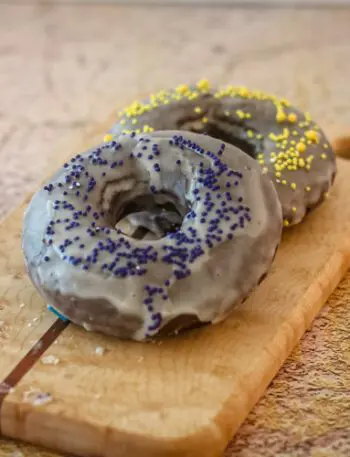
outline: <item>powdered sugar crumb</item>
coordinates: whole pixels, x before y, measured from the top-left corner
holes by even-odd
[[[50,393],[46,392],[41,392],[40,389],[32,388],[31,388],[23,394],[23,400],[28,403],[30,403],[34,406],[40,406],[48,403],[52,401],[54,399],[53,398]]]
[[[41,363],[45,365],[57,365],[60,361],[60,359],[53,355],[48,355],[41,358]]]
[[[105,353],[105,348],[104,348],[101,346],[97,346],[95,349],[95,354],[101,356],[103,356]]]

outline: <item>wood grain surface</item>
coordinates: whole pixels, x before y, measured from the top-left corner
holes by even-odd
[[[306,11],[268,12],[251,10],[219,11],[202,9],[189,15],[180,8],[147,11],[143,9],[88,7],[81,21],[82,8],[49,6],[19,7],[1,5],[0,10],[1,55],[0,64],[1,101],[0,124],[1,137],[0,168],[1,212],[5,213],[42,177],[57,150],[55,146],[63,137],[83,135],[83,131],[100,120],[117,105],[124,104],[140,92],[144,93],[165,86],[164,80],[170,85],[207,75],[219,82],[245,83],[289,97],[302,107],[310,110],[330,134],[344,133],[350,124],[350,113],[346,95],[349,70],[349,12]],[[262,447],[265,455],[307,456],[312,455],[347,456],[350,447],[348,410],[350,405],[349,393],[349,341],[346,336],[349,320],[346,281],[329,302],[332,309],[316,321],[315,327],[292,357],[241,429],[227,454],[248,457],[261,455]],[[2,440],[0,444],[0,455],[11,455],[19,450],[18,445]],[[19,451],[26,455],[38,455],[39,451],[22,445]],[[10,272],[16,269],[16,260],[10,258]],[[27,329],[22,325],[23,337],[32,338]],[[29,314],[29,320],[37,317],[34,298],[33,315]],[[19,276],[24,292],[28,284]],[[20,295],[15,298],[19,306],[24,295]],[[22,217],[17,213],[17,223]]]

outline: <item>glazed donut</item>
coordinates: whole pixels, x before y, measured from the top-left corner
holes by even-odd
[[[63,166],[33,198],[25,213],[22,243],[26,266],[32,281],[49,305],[65,317],[88,330],[98,331],[121,338],[143,340],[158,335],[164,335],[199,324],[219,322],[227,316],[234,305],[240,303],[267,273],[280,240],[282,228],[282,212],[274,186],[255,161],[238,149],[211,137],[187,132],[155,132],[151,134],[125,134],[73,158]]]
[[[113,127],[110,133],[117,134],[133,131],[137,132],[157,130],[187,130],[199,133],[205,133],[237,146],[259,162],[274,183],[282,205],[285,226],[293,225],[300,222],[309,210],[317,206],[327,195],[328,190],[333,182],[336,170],[335,159],[332,149],[325,135],[316,123],[312,121],[309,114],[300,112],[286,100],[277,98],[258,91],[251,91],[243,87],[229,87],[218,90],[211,90],[208,81],[202,80],[195,86],[182,85],[173,90],[159,92],[143,102],[134,102],[120,113],[120,120]]]

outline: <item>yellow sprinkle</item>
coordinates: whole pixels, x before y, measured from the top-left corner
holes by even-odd
[[[295,123],[297,121],[297,117],[295,113],[290,113],[288,116],[288,121],[291,123]]]
[[[311,187],[310,186],[306,186],[305,189],[308,193],[309,192],[311,191]]]
[[[263,134],[257,134],[256,137],[258,139],[263,139]]]
[[[304,168],[305,166],[305,160],[302,158],[301,157],[298,161],[298,164],[300,168]]]
[[[292,182],[290,185],[290,187],[294,190],[296,190],[297,186],[295,182]]]
[[[208,123],[208,118],[207,117],[203,117],[202,119],[202,123]]]
[[[282,180],[281,182],[283,185],[287,185],[287,181],[286,180]]]
[[[201,79],[197,84],[197,88],[203,91],[208,91],[210,88],[210,84],[208,80],[206,79]]]
[[[283,131],[283,138],[286,139],[289,137],[289,130],[288,128],[284,128]]]
[[[178,93],[183,95],[187,93],[189,90],[189,89],[188,85],[184,84],[179,85],[176,89],[176,93],[177,91]]]
[[[262,173],[265,174],[269,173],[268,172],[268,168],[267,167],[263,167],[262,169]]]
[[[322,160],[323,159],[327,159],[327,155],[323,153],[321,155]]]
[[[309,130],[305,132],[305,135],[308,140],[314,142],[314,143],[318,143],[319,141],[319,134],[314,130]]]
[[[283,223],[284,227],[288,227],[290,223],[289,222],[287,219],[284,219]]]
[[[288,99],[282,98],[280,101],[280,103],[288,107],[289,106],[292,104],[287,100]]]
[[[276,172],[275,175],[278,179],[279,178],[281,177],[281,173],[280,172]]]
[[[250,94],[249,93],[248,89],[244,87],[240,87],[239,90],[239,95],[242,97],[246,97]]]
[[[276,117],[276,121],[279,123],[281,123],[285,121],[286,120],[286,116],[284,112],[282,111],[281,111],[277,113]]]
[[[199,93],[195,91],[193,92],[192,92],[187,95],[186,95],[188,99],[189,100],[193,100],[198,98],[199,97]]]
[[[278,141],[278,137],[272,132],[268,134],[269,139],[271,139],[273,141]]]
[[[153,128],[148,125],[144,125],[143,128],[143,132],[148,133],[153,132],[154,130],[154,128]]]
[[[112,140],[113,139],[113,135],[109,134],[106,134],[104,137],[104,142],[108,142]]]
[[[138,122],[136,118],[133,118],[135,119],[131,119],[133,120],[131,121],[134,126],[137,122]]]
[[[300,137],[300,141],[304,143],[306,142],[306,138],[302,137],[301,139]]]
[[[202,112],[202,111],[201,107],[198,106],[194,108],[194,112],[198,113],[198,114]]]
[[[306,147],[304,143],[299,142],[299,143],[296,144],[296,150],[301,153],[305,151],[306,149]]]
[[[244,119],[245,117],[245,113],[241,110],[237,109],[236,112],[237,116],[241,119]]]
[[[312,120],[311,116],[309,112],[305,112],[304,114],[305,116],[305,120],[309,122]]]
[[[312,142],[311,140],[307,140],[307,142],[306,142],[309,146],[310,144],[311,146]]]
[[[297,130],[293,130],[292,134],[294,135],[292,136],[299,136],[299,132]]]
[[[254,132],[252,130],[248,130],[247,133],[248,138],[253,138],[254,136]]]
[[[324,149],[328,149],[329,147],[327,143],[326,142],[323,146]]]

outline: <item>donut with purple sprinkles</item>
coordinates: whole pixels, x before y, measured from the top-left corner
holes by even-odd
[[[91,331],[97,331],[123,339],[146,340],[156,336],[164,336],[199,325],[220,322],[228,316],[233,307],[243,301],[268,272],[280,241],[283,223],[281,207],[274,187],[267,175],[263,174],[258,163],[239,149],[212,137],[188,132],[164,131],[138,134],[134,132],[113,137],[109,141],[71,159],[34,196],[25,213],[22,242],[26,266],[32,281],[47,303],[63,317]]]

